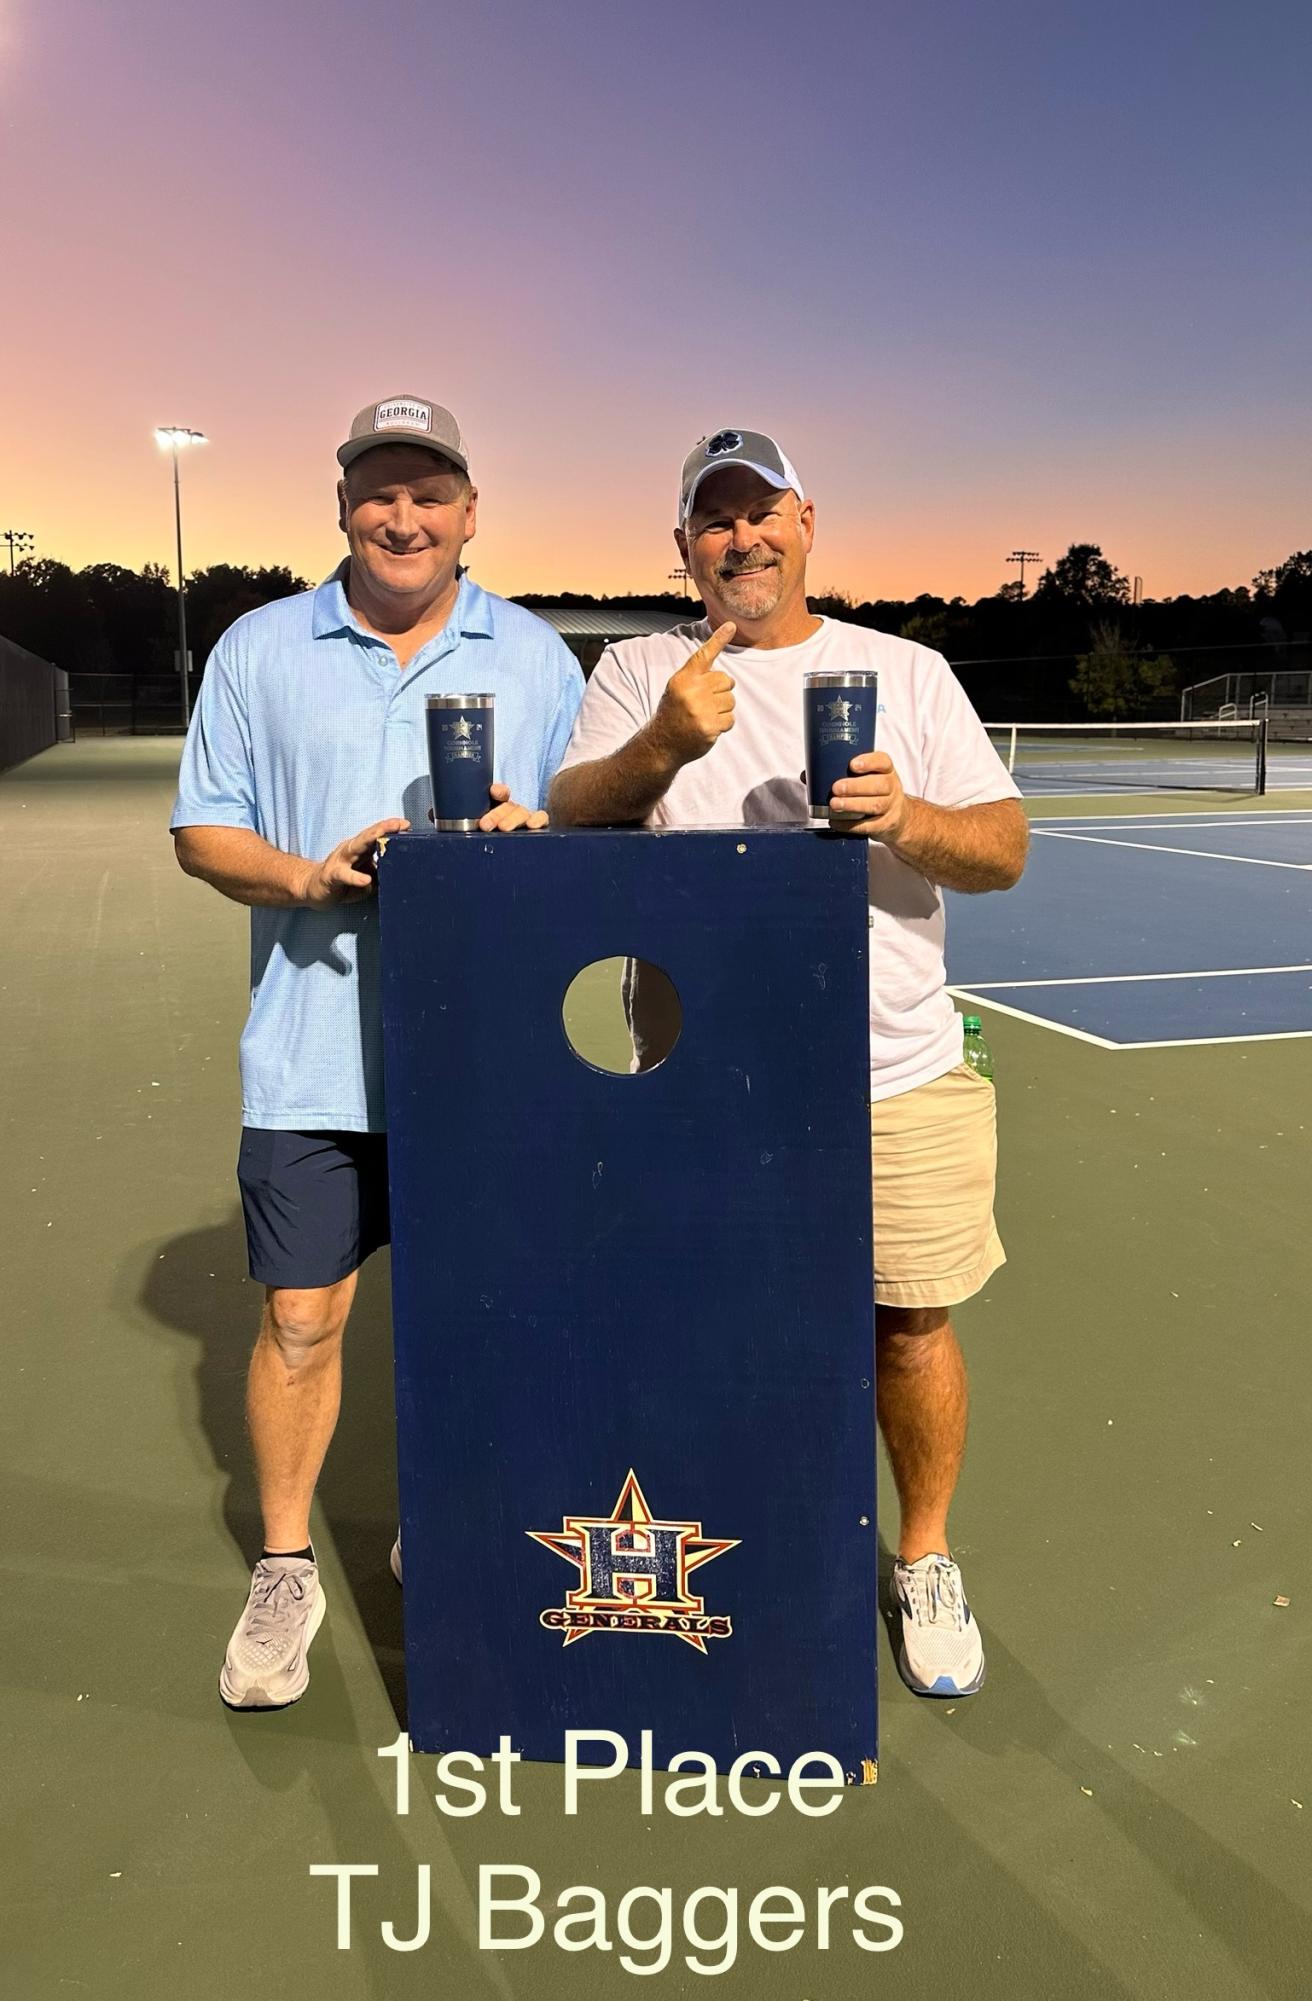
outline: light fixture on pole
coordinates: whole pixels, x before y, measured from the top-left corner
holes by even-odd
[[[34,537],[28,532],[11,529],[0,532],[0,538],[7,543],[9,550],[9,557],[11,576],[15,569],[15,552],[20,556],[26,551],[34,548]]]
[[[689,573],[686,567],[680,566],[668,574],[668,581],[681,581],[684,597],[689,596],[688,583]]]
[[[179,667],[181,686],[182,717],[184,728],[189,724],[190,714],[188,679],[188,656],[182,544],[178,455],[180,448],[208,442],[204,433],[187,427],[170,426],[156,428],[154,435],[158,446],[172,451],[175,506],[179,651]]]
[[[1017,563],[1019,567],[1019,600],[1023,602],[1025,595],[1025,585],[1024,580],[1026,563],[1036,563],[1041,560],[1040,552],[1024,549],[1013,551],[1006,559],[1008,563]]]

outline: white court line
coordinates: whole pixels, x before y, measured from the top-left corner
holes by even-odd
[[[1159,1040],[1113,1045],[1121,1050],[1178,1048],[1208,1045],[1243,1043],[1258,1041],[1293,1039],[1312,1039],[1312,1030],[1295,1031],[1258,1032],[1236,1035]]]
[[[1192,1037],[1124,1043],[1115,1042],[1061,1022],[998,1002],[985,990],[951,986],[946,990],[956,999],[977,1000],[986,1009],[1119,1053],[1148,1049],[1185,1048],[1273,1040],[1312,1039],[1312,1030],[1264,1032],[1210,1037]]]
[[[1075,790],[1061,792],[1044,788],[1021,794],[1022,802],[1045,802],[1068,798],[1085,799],[1090,797],[1107,798],[1115,796],[1113,789],[1086,786]],[[1128,788],[1118,787],[1114,791],[1127,791],[1129,796],[1156,797],[1164,796],[1160,788],[1141,786]],[[1256,788],[1251,785],[1243,787],[1223,788],[1210,788],[1242,794],[1253,794]],[[1268,797],[1272,790],[1307,789],[1301,786],[1268,788]],[[1183,791],[1191,790],[1198,792],[1209,788],[1196,786],[1179,788]],[[1206,809],[1191,809],[1198,812]]]
[[[1207,760],[1175,760],[1170,764],[1168,781],[1164,784],[1158,779],[1163,767],[1152,761],[1076,761],[1057,755],[1044,762],[1034,758],[1012,767],[1011,776],[1030,777],[1037,781],[1047,776],[1059,780],[1093,779],[1116,782],[1121,789],[1131,790],[1136,780],[1146,780],[1151,790],[1209,790],[1240,791],[1256,789],[1249,762],[1219,767]],[[1280,764],[1277,777],[1303,779],[1312,774],[1312,763]]]
[[[1165,825],[1187,831],[1252,827],[1296,827],[1309,828],[1312,824],[1312,812],[1306,812],[1302,818],[1294,815],[1272,815],[1248,818],[1235,817],[1224,819],[1193,819],[1183,815],[1162,815],[1145,819],[1121,818],[1114,816],[1075,816],[1031,823],[1039,830],[1049,829],[1061,831],[1069,827],[1076,828],[1100,826],[1116,830],[1154,830]]]
[[[1180,848],[1158,843],[1137,843],[1044,827],[1031,823],[1031,833],[1047,833],[1049,837],[1138,851],[1182,855],[1190,858],[1217,859],[1249,865],[1274,867],[1305,872],[1312,871],[1312,863],[1299,863]]]
[[[1214,792],[1244,796],[1256,795],[1256,786],[1251,781],[1243,784],[1184,784],[1166,787],[1149,783],[1121,783],[1100,786],[1087,784],[1061,792],[1039,783],[1031,792],[1022,791],[1022,798],[1035,801],[1066,798],[1113,797],[1119,792],[1131,797],[1167,798],[1172,791]],[[1312,764],[1306,767],[1282,767],[1278,773],[1269,773],[1266,796],[1288,790],[1307,790],[1312,781]],[[1019,767],[1009,775],[1018,783],[1026,777],[1038,779],[1045,775],[1031,767]],[[1196,808],[1184,810],[1204,811],[1209,809]],[[1067,772],[1052,775],[1065,777]]]
[[[1147,775],[1156,778],[1163,772],[1171,782],[1199,773],[1206,773],[1213,782],[1210,789],[1222,789],[1221,782],[1236,779],[1246,782],[1253,769],[1253,757],[1221,763],[1209,758],[1175,758],[1167,765],[1150,757],[1130,759],[1079,759],[1057,750],[1050,752],[1033,749],[1024,760],[1018,759],[1013,771],[1038,777],[1046,773],[1075,777],[1111,775],[1125,780]],[[1279,777],[1303,777],[1312,772],[1312,759],[1269,759],[1268,776],[1273,771]]]
[[[1007,980],[972,984],[971,993],[984,993],[989,991],[1113,984],[1248,977],[1253,976],[1312,972],[1312,963],[1291,965],[1145,973],[1130,975],[1084,976],[1049,979]]]
[[[1166,768],[1152,758],[1080,760],[1055,750],[1051,755],[1034,752],[1024,761],[1018,761],[1012,771],[1037,778],[1044,775],[1077,778],[1091,777],[1130,780],[1143,777],[1155,778]],[[1210,759],[1179,759],[1170,761],[1168,777],[1180,789],[1188,789],[1181,781],[1205,772],[1216,790],[1225,780],[1225,789],[1231,789],[1230,781],[1247,782],[1252,768],[1252,759],[1219,765]],[[1305,768],[1303,761],[1291,765],[1281,762],[1281,776],[1293,771],[1301,776]],[[1305,769],[1312,771],[1311,763]]]
[[[1061,1022],[1001,1003],[973,989],[951,986],[946,990],[956,998],[968,1000],[979,999],[981,1004],[991,1010],[1094,1045],[1104,1049],[1115,1050],[1126,1046]]]
[[[1266,820],[1290,820],[1294,826],[1302,826],[1305,820],[1312,820],[1312,806],[1281,806],[1270,812],[1246,806],[1222,816],[1221,826],[1262,826]],[[1143,820],[1144,812],[1131,809],[1126,812],[1054,812],[1051,817],[1060,822],[1075,820],[1095,826],[1120,826],[1124,820]],[[1211,822],[1219,817],[1217,806],[1184,806],[1180,812],[1154,812],[1150,817],[1155,827],[1159,819],[1172,827],[1177,819],[1189,822]]]

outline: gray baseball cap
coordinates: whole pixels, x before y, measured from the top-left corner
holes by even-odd
[[[682,526],[688,520],[698,487],[706,477],[728,465],[744,465],[757,473],[771,485],[780,490],[792,489],[802,500],[804,491],[797,472],[776,441],[765,433],[727,428],[702,437],[687,455],[682,470],[679,505],[679,521]]]
[[[347,441],[336,451],[339,464],[344,468],[369,449],[386,444],[408,444],[427,448],[453,462],[462,472],[468,473],[468,450],[457,421],[450,411],[422,397],[397,396],[365,406],[354,418]]]

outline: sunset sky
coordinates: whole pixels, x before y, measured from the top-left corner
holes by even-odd
[[[1018,545],[1055,559],[1072,540],[1093,540],[1152,597],[1220,588],[1312,544],[1312,164],[1306,131],[1312,12],[1304,0],[1072,4],[965,0],[764,0],[736,9],[683,0],[400,0],[372,9],[344,0],[0,0],[2,450],[0,520],[65,562],[173,560],[172,494],[155,424],[197,426],[213,441],[184,462],[185,562],[286,563],[315,578],[337,561],[333,454],[358,406],[387,394],[431,395],[461,418],[483,502],[473,573],[498,591],[665,589],[678,465],[699,434],[731,424],[774,431],[818,502],[812,585],[885,596],[996,590]]]

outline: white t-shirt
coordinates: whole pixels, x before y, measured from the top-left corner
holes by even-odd
[[[939,806],[958,807],[1020,796],[959,683],[942,656],[915,643],[826,617],[811,639],[782,649],[727,648],[719,662],[735,679],[735,725],[704,757],[682,768],[646,823],[656,827],[719,827],[806,821],[802,680],[807,671],[875,670],[880,675],[876,745],[888,752],[906,791]],[[869,843],[871,1099],[893,1097],[947,1072],[962,1060],[962,1028],[946,989],[944,905],[939,888],[874,840]],[[653,717],[669,678],[710,636],[704,621],[608,647],[588,683],[561,769],[612,754]]]

